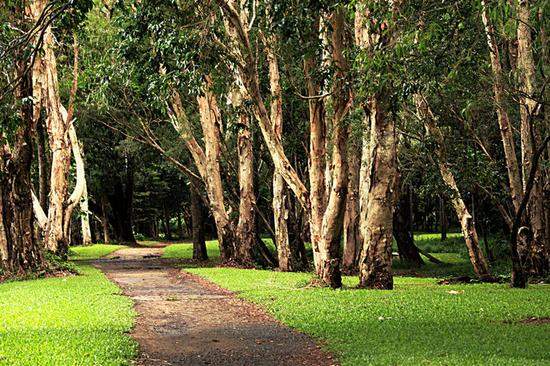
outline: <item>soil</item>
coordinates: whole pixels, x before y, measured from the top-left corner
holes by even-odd
[[[294,365],[321,366],[338,364],[330,355],[324,352],[307,336],[282,325],[257,306],[236,297],[232,293],[205,280],[176,268],[177,262],[161,259],[162,247],[122,249],[94,263],[112,281],[122,288],[124,294],[134,300],[138,317],[131,335],[139,343],[140,353],[135,365]]]

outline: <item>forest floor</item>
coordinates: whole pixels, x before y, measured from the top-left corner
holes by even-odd
[[[120,249],[93,263],[121,288],[123,293],[134,301],[138,316],[131,335],[139,344],[140,350],[136,365],[331,365],[336,364],[331,356],[320,350],[309,337],[279,323],[257,306],[236,297],[232,293],[194,275],[181,271],[175,267],[177,261],[160,258],[163,251],[162,246]]]

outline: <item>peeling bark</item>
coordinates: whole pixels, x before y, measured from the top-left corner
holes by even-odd
[[[370,103],[371,121],[371,169],[369,173],[369,178],[370,183],[368,187],[363,187],[368,191],[360,191],[364,195],[368,195],[367,200],[368,204],[366,222],[363,228],[363,247],[359,264],[360,272],[360,286],[375,289],[393,289],[393,277],[391,268],[392,258],[393,215],[396,197],[396,185],[398,180],[396,139],[395,124],[393,118],[387,114],[387,105],[383,104],[384,98],[383,94],[372,98]]]
[[[301,264],[299,260],[299,255],[291,245],[288,226],[289,212],[288,191],[283,177],[276,169],[273,174],[273,199],[272,203],[274,218],[275,244],[277,250],[279,269],[282,271],[295,271],[301,268]],[[270,119],[273,125],[273,130],[279,140],[282,140],[283,124],[282,93],[280,83],[280,77],[278,60],[273,48],[278,44],[276,36],[271,36],[265,43],[265,50],[269,66],[270,89],[271,93]]]
[[[389,114],[389,94],[386,86],[381,88],[371,96],[366,107],[367,115],[370,121],[370,141],[368,145],[364,143],[363,149],[362,166],[363,175],[360,188],[362,221],[361,228],[363,243],[359,265],[360,273],[359,277],[360,287],[379,289],[393,289],[393,277],[391,267],[392,257],[393,214],[395,206],[398,176],[397,157],[397,143],[394,117]],[[392,30],[384,31],[387,23],[382,20],[372,19],[369,8],[361,1],[357,6],[355,25],[355,32],[356,44],[362,49],[370,53],[374,52],[375,48],[392,43],[394,36]],[[393,2],[383,1],[376,5],[391,7]],[[383,32],[385,37],[380,37]]]

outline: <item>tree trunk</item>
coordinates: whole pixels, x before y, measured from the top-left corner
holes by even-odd
[[[234,258],[236,245],[235,231],[234,226],[226,210],[224,200],[220,168],[219,164],[221,151],[220,132],[221,117],[215,97],[210,90],[209,80],[203,94],[197,98],[198,102],[201,122],[205,143],[205,150],[206,162],[205,167],[206,175],[203,179],[205,180],[212,213],[216,222],[217,231],[221,257],[222,261],[228,261]]]
[[[360,184],[361,215],[366,214],[366,218],[362,217],[361,232],[363,243],[359,265],[360,273],[359,278],[361,287],[380,289],[393,289],[393,277],[391,268],[392,254],[393,216],[395,204],[398,175],[397,158],[397,145],[395,123],[392,116],[388,116],[389,104],[387,87],[383,87],[370,97],[366,110],[370,121],[370,141],[368,145],[369,149],[363,146],[362,169],[369,169],[365,173]],[[355,32],[356,44],[361,48],[370,53],[378,52],[377,48],[391,43],[394,37],[392,31],[384,31],[382,26],[386,21],[373,19],[371,11],[364,2],[360,2],[357,6],[355,21]],[[379,2],[381,6],[389,8],[394,5],[389,2]],[[394,13],[397,9],[391,9]]]
[[[127,156],[126,161],[124,183],[122,177],[118,177],[118,181],[114,185],[114,193],[108,197],[112,211],[113,227],[115,235],[115,239],[121,243],[132,245],[136,245],[136,240],[133,233],[133,204],[134,182],[134,175],[132,159]]]
[[[198,187],[198,179],[191,177],[191,211],[193,250],[193,259],[198,260],[208,260],[207,250],[205,242],[204,229],[204,219],[202,201]]]
[[[527,185],[527,181],[532,164],[532,159],[534,152],[542,140],[535,120],[539,113],[536,99],[539,92],[536,83],[536,72],[533,54],[533,42],[531,32],[530,12],[531,8],[529,0],[518,0],[517,7],[519,21],[517,29],[518,53],[518,70],[520,95],[519,99],[520,105],[520,117],[521,121],[520,128],[523,176],[523,190]],[[537,170],[527,209],[527,215],[530,221],[531,241],[528,254],[531,265],[530,271],[537,276],[545,276],[550,270],[550,246],[546,231],[544,207],[544,194],[542,169]]]
[[[211,82],[209,77],[205,77],[205,81],[203,85],[203,93],[197,99],[201,125],[204,137],[205,146],[204,151],[196,140],[192,133],[190,124],[179,94],[177,90],[173,89],[170,104],[171,123],[179,134],[180,139],[184,141],[191,155],[199,173],[205,185],[211,212],[215,222],[220,254],[222,261],[229,261],[234,257],[236,240],[233,223],[230,219],[225,206],[219,161],[221,150],[221,139],[220,134],[221,118],[216,99],[210,90]]]
[[[279,270],[284,271],[295,271],[301,268],[300,258],[299,253],[296,253],[296,246],[291,244],[288,225],[289,215],[288,191],[283,177],[276,169],[273,174],[273,199],[272,203],[274,218],[275,244],[277,250]],[[282,95],[280,80],[280,76],[277,56],[273,49],[278,45],[278,40],[276,36],[271,36],[267,41],[265,45],[265,49],[269,65],[270,90],[272,98],[271,103],[270,118],[273,126],[273,130],[278,139],[282,140],[283,124]]]
[[[393,214],[395,203],[395,193],[398,179],[395,125],[392,117],[387,115],[387,105],[382,103],[387,102],[382,94],[372,98],[370,107],[371,115],[371,123],[370,159],[372,168],[369,175],[370,187],[364,187],[368,191],[361,191],[361,195],[368,195],[367,217],[363,233],[363,247],[359,264],[360,272],[360,286],[375,289],[393,289],[392,257]]]
[[[82,244],[86,246],[92,244],[92,239],[90,223],[89,201],[88,200],[87,184],[85,182],[84,191],[82,197],[80,201],[80,214],[81,222],[82,240]]]
[[[33,203],[31,192],[32,185],[31,178],[31,167],[33,156],[33,131],[35,124],[33,117],[32,105],[28,103],[22,103],[21,112],[21,124],[17,130],[15,137],[15,142],[13,151],[6,145],[0,146],[0,244],[1,268],[7,273],[15,275],[24,275],[31,272],[40,270],[45,267],[42,251],[35,236],[34,224]],[[17,66],[17,73],[22,77],[16,97],[21,100],[32,95],[32,82],[30,77],[25,75],[26,63],[20,61]]]
[[[505,79],[503,74],[498,44],[494,36],[494,30],[488,16],[488,10],[484,0],[482,0],[482,18],[484,25],[490,52],[491,66],[494,78],[493,85],[493,91],[497,116],[505,158],[508,175],[510,193],[515,210],[517,210],[522,199],[523,194],[520,171],[516,153],[513,132],[513,125],[511,124],[507,108],[506,91]]]
[[[472,216],[469,212],[461,196],[459,189],[452,172],[447,165],[443,136],[436,123],[435,117],[431,111],[427,102],[421,95],[417,94],[414,97],[416,106],[420,115],[423,120],[428,134],[436,141],[436,153],[438,160],[438,165],[443,181],[452,194],[451,201],[461,226],[461,230],[468,249],[470,260],[476,275],[482,279],[490,277],[490,273],[489,268],[479,244],[478,236]]]
[[[40,118],[37,124],[37,147],[38,169],[39,191],[39,199],[40,205],[47,213],[48,209],[48,204],[49,184],[48,180],[49,176],[49,162],[47,150],[46,133],[44,129],[44,122],[42,118]]]
[[[343,121],[348,112],[351,104],[351,96],[350,91],[346,85],[346,74],[348,67],[343,52],[345,41],[345,21],[343,8],[339,7],[331,15],[330,20],[332,28],[331,38],[332,50],[332,61],[336,70],[334,77],[333,93],[332,142],[331,170],[332,175],[330,189],[321,227],[321,236],[319,244],[319,263],[320,267],[316,268],[318,276],[328,285],[332,287],[341,287],[341,263],[340,244],[348,182],[347,143],[349,130]]]
[[[70,143],[68,137],[68,129],[70,121],[65,120],[62,115],[58,83],[56,59],[53,51],[54,41],[51,26],[47,26],[44,30],[42,37],[42,52],[38,52],[33,68],[33,97],[40,102],[35,105],[34,116],[35,121],[39,119],[41,107],[45,108],[47,115],[47,125],[49,137],[49,145],[52,152],[49,201],[47,226],[45,234],[45,244],[47,249],[64,256],[68,248],[68,240],[64,226],[65,216],[64,207],[68,186],[68,176],[70,164]],[[27,15],[37,24],[48,2],[47,0],[34,0],[27,9]]]
[[[240,118],[240,127],[237,138],[237,145],[239,164],[239,217],[236,231],[238,243],[238,260],[245,264],[251,264],[255,260],[253,252],[256,241],[256,231],[255,212],[254,207],[255,203],[254,180],[253,153],[252,138],[250,128],[250,120],[247,114],[241,111]]]
[[[233,0],[217,0],[218,5],[221,7],[227,22],[233,29],[229,34],[235,51],[241,59],[238,65],[238,71],[249,96],[253,102],[253,111],[259,126],[265,143],[271,156],[276,169],[283,177],[288,186],[294,193],[303,207],[309,210],[309,201],[307,189],[301,180],[297,172],[292,166],[285,153],[281,140],[279,140],[273,130],[273,125],[271,120],[261,93],[260,82],[257,66],[256,52],[252,46],[249,38],[248,19],[248,10],[240,8],[242,5]]]
[[[163,210],[163,218],[165,238],[166,240],[170,241],[173,239],[172,234],[170,219],[170,216],[167,209],[165,207]]]
[[[441,241],[443,242],[447,240],[447,230],[448,222],[446,213],[446,209],[445,202],[442,196],[440,194],[439,201],[439,209],[440,223]]]
[[[424,264],[419,251],[414,242],[414,238],[412,228],[411,203],[411,198],[410,187],[402,187],[400,197],[394,213],[393,222],[394,228],[393,230],[398,249],[400,260],[408,266],[418,268]]]
[[[326,135],[325,115],[324,100],[317,98],[312,98],[308,100],[309,106],[309,121],[310,129],[309,164],[310,200],[311,207],[310,212],[310,232],[315,268],[320,268],[320,260],[318,243],[320,242],[322,222],[326,206],[326,196],[327,196],[325,183]],[[304,62],[304,71],[309,96],[320,95],[320,88],[319,83],[315,81],[313,74],[318,66],[316,61],[311,57],[307,57]]]
[[[360,156],[360,151],[355,150],[355,146],[351,146],[348,150],[348,161],[349,165],[348,182],[348,186],[345,211],[344,216],[344,240],[343,263],[343,271],[348,273],[355,272],[357,268],[361,246],[360,227],[359,183],[360,167],[361,163]]]
[[[107,208],[108,201],[105,195],[102,195],[101,200],[101,221],[103,236],[103,244],[107,244],[111,243],[111,241],[109,233],[109,226]]]

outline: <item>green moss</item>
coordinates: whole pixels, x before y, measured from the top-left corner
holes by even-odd
[[[99,271],[91,266],[78,266],[81,275],[62,278],[51,278],[0,284],[0,365],[36,366],[55,365],[128,365],[130,359],[136,355],[137,346],[127,333],[131,329],[135,315],[130,298],[120,296],[120,290]]]
[[[347,287],[342,290],[304,287],[312,277],[310,273],[286,273],[258,270],[244,270],[225,268],[194,268],[187,271],[201,276],[237,293],[241,297],[262,305],[278,319],[290,326],[326,342],[328,349],[334,352],[343,365],[544,365],[550,364],[550,350],[549,345],[550,325],[520,325],[516,321],[529,317],[550,317],[550,285],[535,285],[526,290],[510,289],[507,285],[485,284],[446,286],[437,285],[434,278],[395,277],[395,291],[356,290],[352,288],[359,282],[353,277],[345,277],[344,282]]]
[[[91,260],[100,258],[105,256],[115,251],[127,247],[123,245],[99,244],[95,244],[88,246],[76,246],[70,248],[69,257],[70,260]]]

